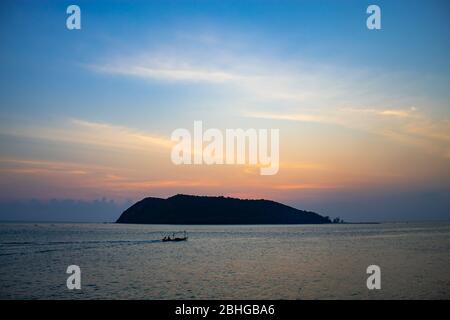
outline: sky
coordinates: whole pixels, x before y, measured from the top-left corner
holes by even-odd
[[[1,1],[0,9],[0,220],[113,221],[130,204],[147,196],[166,197],[180,193],[268,199],[350,221],[392,221],[450,219],[450,10],[448,1],[175,1]],[[260,176],[258,167],[250,165],[175,165],[170,161],[171,133],[178,128],[192,129],[195,120],[201,120],[206,128],[280,129],[280,170],[275,176]],[[376,3],[381,9],[381,31],[366,28],[367,7]],[[66,7],[77,4],[81,10],[81,30],[68,30]]]

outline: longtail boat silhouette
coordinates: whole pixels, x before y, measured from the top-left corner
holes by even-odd
[[[172,233],[172,238],[170,235],[166,236],[162,239],[163,242],[172,241],[187,241],[188,237],[186,231],[184,231],[182,237],[178,237],[177,238],[176,233]]]

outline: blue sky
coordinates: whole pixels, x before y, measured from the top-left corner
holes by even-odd
[[[83,66],[121,55],[131,55],[147,50],[157,50],[164,46],[187,47],[193,51],[218,47],[249,56],[257,54],[258,58],[280,60],[299,59],[346,68],[368,69],[377,72],[398,72],[413,77],[430,75],[444,78],[442,82],[430,84],[427,79],[411,81],[416,85],[428,89],[427,93],[441,95],[436,97],[448,101],[449,49],[448,4],[444,1],[432,1],[425,3],[421,1],[381,1],[383,31],[369,32],[365,26],[367,1],[130,1],[81,1],[83,29],[77,32],[70,32],[65,27],[67,1],[20,1],[3,4],[2,29],[1,34],[6,50],[2,50],[2,95],[17,113],[24,112],[49,111],[53,114],[68,114],[104,117],[111,105],[103,96],[108,94],[122,106],[124,101],[136,104],[150,96],[168,106],[178,103],[169,93],[187,94],[184,87],[170,88],[157,85],[147,87],[144,94],[136,81],[117,81],[92,75]],[[218,41],[213,45],[206,43],[209,39]],[[65,107],[61,108],[60,103],[65,100]],[[3,114],[11,111],[2,108]],[[19,95],[26,90],[27,95]],[[78,91],[84,95],[74,95]],[[114,113],[119,116],[124,116],[119,112]]]
[[[147,195],[165,196],[180,192],[221,194],[273,198],[302,208],[322,210],[327,215],[339,215],[345,209],[353,220],[408,219],[411,194],[418,203],[414,218],[448,218],[449,172],[449,55],[449,5],[446,1],[29,1],[1,1],[0,102],[2,199],[8,203],[36,198],[44,201],[55,198],[89,201],[106,197],[121,203]],[[222,169],[201,171],[172,169],[165,153],[156,147],[138,145],[133,137],[138,133],[159,141],[167,138],[175,128],[192,126],[192,121],[201,119],[211,127],[280,127],[283,146],[282,155],[288,164],[280,176],[268,181],[238,173],[236,182],[226,180]],[[366,9],[369,4],[379,4],[382,14],[382,30],[371,31],[366,28]],[[82,30],[66,30],[66,7],[75,3],[81,7]],[[378,214],[371,209],[380,197],[386,209]],[[436,214],[421,214],[430,202],[431,192]],[[361,198],[366,199],[367,212],[359,212]],[[133,153],[148,147],[148,153]],[[276,185],[273,191],[266,185]]]

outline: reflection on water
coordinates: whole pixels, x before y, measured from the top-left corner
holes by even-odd
[[[181,226],[90,224],[0,224],[0,298],[40,299],[111,299],[350,299],[406,299],[450,298],[450,223],[394,223],[375,225],[234,226]],[[66,287],[66,267],[72,264],[80,265],[82,273],[82,291],[69,291]],[[382,290],[369,291],[366,286],[366,267],[372,264],[380,265],[382,272]],[[165,232],[183,230],[189,231],[189,241],[176,243],[160,241]]]

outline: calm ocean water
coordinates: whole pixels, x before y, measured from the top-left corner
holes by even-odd
[[[450,222],[433,223],[390,223],[375,225],[234,226],[175,226],[96,224],[0,223],[0,299],[230,299],[440,299],[450,299]],[[73,264],[79,265],[82,273],[82,291],[69,291],[66,286],[66,267]],[[368,290],[366,286],[366,267],[372,264],[381,266],[381,290]],[[160,241],[163,231],[188,230],[190,238],[187,242],[165,243]]]

